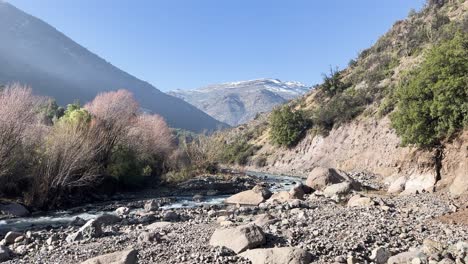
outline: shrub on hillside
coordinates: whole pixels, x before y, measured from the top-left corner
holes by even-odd
[[[343,82],[341,76],[341,72],[336,69],[330,68],[330,73],[328,74],[323,74],[323,84],[320,86],[323,91],[330,96],[332,96],[338,93],[342,92],[349,87],[349,85]]]
[[[279,107],[275,108],[272,112],[269,121],[270,135],[270,139],[275,145],[290,147],[296,144],[302,137],[305,133],[309,125],[309,123],[304,116],[303,111],[295,111],[286,105],[287,106]]]
[[[220,153],[220,160],[224,163],[230,164],[245,165],[248,163],[250,157],[253,156],[258,149],[258,147],[250,143],[245,139],[241,137],[238,137],[231,141],[233,142],[222,144],[222,150]]]
[[[370,102],[370,98],[364,90],[357,90],[351,89],[343,93],[335,96],[322,106],[313,111],[312,116],[312,122],[316,130],[320,131],[325,133],[333,128],[333,127],[350,121],[358,115],[364,110],[366,105]]]
[[[467,75],[468,69],[468,33],[459,33],[452,39],[444,42],[430,49],[426,55],[425,60],[419,68],[407,74],[407,80],[401,83],[396,92],[396,97],[398,101],[397,110],[392,116],[392,123],[397,133],[401,136],[403,144],[414,144],[425,147],[429,147],[437,144],[443,139],[449,137],[459,130],[468,125],[468,79]]]

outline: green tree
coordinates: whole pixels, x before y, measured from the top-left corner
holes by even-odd
[[[269,122],[270,130],[270,140],[275,144],[282,146],[290,147],[296,144],[301,138],[308,127],[308,121],[306,120],[302,111],[294,111],[288,106],[282,106],[274,109],[271,114]]]
[[[425,60],[419,68],[407,74],[407,79],[397,88],[396,95],[398,102],[396,111],[391,117],[393,126],[401,137],[403,144],[415,144],[422,147],[429,147],[439,144],[441,140],[449,137],[462,128],[468,126],[468,33],[457,33],[453,39],[444,42],[430,49],[426,55]]]

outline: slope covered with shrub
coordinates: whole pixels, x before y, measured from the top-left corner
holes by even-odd
[[[265,157],[276,156],[272,160],[280,159],[286,152],[285,147],[293,151],[296,144],[301,142],[304,137],[313,138],[315,134],[325,137],[331,132],[346,124],[368,120],[383,120],[391,115],[391,124],[403,144],[422,148],[431,149],[455,137],[466,128],[467,110],[467,47],[466,42],[468,34],[468,1],[457,1],[429,0],[421,11],[411,11],[406,19],[399,21],[371,47],[360,52],[356,59],[352,59],[344,70],[331,68],[328,74],[323,75],[323,82],[315,86],[313,91],[298,99],[291,101],[283,108],[290,110],[285,121],[279,110],[268,113],[249,124],[224,133],[221,137],[228,141],[236,137],[247,138],[249,144],[257,145],[259,149],[249,159],[249,164],[253,166],[262,160],[261,164],[265,163]],[[258,135],[253,137],[249,136],[252,131],[263,131]],[[294,118],[297,114],[301,115],[302,119]]]

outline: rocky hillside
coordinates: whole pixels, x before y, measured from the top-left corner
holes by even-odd
[[[18,82],[30,85],[37,94],[49,96],[57,99],[59,104],[73,103],[77,98],[81,103],[85,103],[94,98],[98,93],[111,90],[124,89],[130,90],[145,110],[162,115],[172,127],[188,129],[194,131],[214,130],[225,125],[180,99],[163,93],[148,83],[140,80],[116,67],[78,44],[48,24],[26,13],[3,1],[0,1],[0,63],[0,84]]]
[[[308,92],[310,88],[303,84],[298,82],[285,82],[275,79],[259,79],[257,80],[243,81],[218,84],[208,86],[193,90],[176,90],[168,93],[184,100],[218,120],[233,126],[245,123],[254,119],[258,113],[269,112],[275,106],[281,104],[298,97]]]
[[[432,92],[427,93],[427,98],[419,102],[407,100],[420,97],[427,90],[421,90],[411,94],[409,89],[430,86],[421,84],[425,73],[430,78],[436,79],[436,72],[451,72],[459,68],[462,74],[459,83],[466,83],[466,63],[460,67],[450,67],[443,71],[440,65],[429,60],[438,60],[440,54],[450,54],[453,43],[459,39],[467,39],[468,29],[468,1],[428,1],[423,10],[410,13],[407,19],[399,21],[370,48],[365,50],[343,70],[332,71],[314,91],[289,103],[286,107],[301,113],[308,122],[308,126],[294,146],[282,147],[271,143],[271,114],[267,114],[250,123],[220,135],[225,140],[243,138],[256,150],[247,163],[247,168],[278,173],[306,175],[315,167],[332,167],[350,171],[368,171],[382,177],[382,181],[406,193],[411,193],[446,188],[456,195],[468,192],[468,130],[459,124],[467,120],[467,113],[462,111],[450,120],[457,120],[458,128],[442,129],[433,127],[434,122],[441,123],[449,112],[444,110],[441,115],[420,123],[417,118],[429,116],[423,112],[426,106],[440,98],[431,99]],[[449,90],[450,82],[439,86],[442,95],[457,90],[459,94],[450,98],[448,103],[438,103],[447,107],[458,105],[465,107],[468,100],[466,87]],[[439,60],[448,63],[466,58],[466,44],[459,44],[457,52]],[[416,70],[431,66],[437,69],[421,73]],[[411,116],[402,119],[402,110]],[[435,106],[427,106],[434,111]],[[403,102],[417,102],[412,104]]]

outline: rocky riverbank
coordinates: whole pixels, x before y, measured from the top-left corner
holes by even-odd
[[[468,227],[463,218],[468,210],[465,201],[456,200],[442,193],[424,193],[396,196],[383,194],[381,184],[362,174],[348,175],[343,179],[317,177],[308,179],[305,185],[298,184],[286,192],[268,193],[269,186],[265,184],[256,186],[252,190],[237,194],[237,198],[230,197],[231,204],[205,204],[194,208],[164,209],[164,200],[146,200],[115,204],[112,212],[88,221],[77,221],[65,227],[35,229],[7,233],[0,248],[0,260],[9,263],[78,263],[89,260],[85,263],[135,263],[136,258],[140,263],[359,263],[468,263]],[[235,202],[239,197],[243,198],[242,203]],[[91,259],[100,256],[101,260]]]

